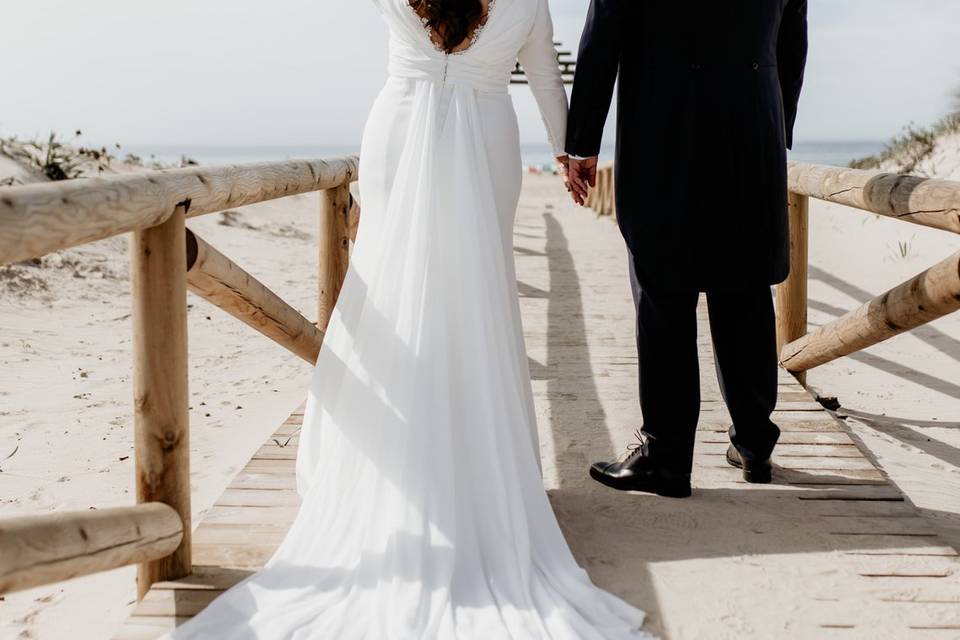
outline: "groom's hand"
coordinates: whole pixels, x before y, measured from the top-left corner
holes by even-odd
[[[571,194],[575,202],[581,206],[585,204],[589,191],[589,187],[596,187],[596,180],[598,161],[598,157],[591,157],[580,160],[571,157],[569,160],[569,178],[572,189]]]

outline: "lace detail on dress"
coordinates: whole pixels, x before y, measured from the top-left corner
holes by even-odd
[[[466,45],[464,48],[449,52],[437,43],[430,28],[428,19],[417,12],[415,7],[411,4],[411,0],[403,0],[406,5],[420,21],[428,39],[436,51],[450,56],[461,55],[466,53],[473,48],[487,24],[496,4],[497,0],[489,0],[487,6],[486,10],[469,36],[465,39]]]

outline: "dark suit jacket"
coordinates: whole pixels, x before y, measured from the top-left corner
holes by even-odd
[[[616,174],[617,221],[635,259],[639,278],[666,288],[708,290],[777,283],[787,277],[789,266],[786,175],[786,148],[790,148],[807,53],[807,0],[592,0],[580,48],[569,119],[566,150],[578,156],[597,156],[615,84],[619,75]]]

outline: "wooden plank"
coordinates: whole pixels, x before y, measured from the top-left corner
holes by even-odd
[[[191,617],[197,614],[218,596],[222,594],[223,590],[208,590],[186,589],[181,590],[163,589],[152,589],[138,605],[134,614],[137,618],[172,617]]]
[[[226,590],[250,575],[250,570],[235,569],[199,563],[194,565],[192,575],[175,580],[158,582],[153,585],[151,591],[166,589],[184,590],[188,589],[203,590]]]
[[[837,433],[846,433],[839,423],[830,418],[819,418],[814,414],[806,414],[805,419],[797,419],[795,413],[785,414],[775,414],[771,417],[783,433],[804,432]],[[730,425],[728,418],[706,413],[702,415],[699,430],[717,433],[727,433]]]
[[[852,441],[848,444],[825,443],[821,444],[796,444],[779,442],[774,453],[774,460],[780,460],[784,458],[804,457],[827,458],[855,458],[863,460],[863,455]],[[729,445],[729,439],[725,442],[699,442],[696,449],[701,453],[712,455],[725,455]]]
[[[904,499],[900,491],[888,484],[879,484],[875,485],[827,486],[810,485],[811,491],[797,495],[799,500],[816,501],[828,500],[835,501],[900,501]]]
[[[235,506],[240,507],[283,507],[296,506],[300,504],[300,498],[296,491],[285,489],[239,488],[232,483],[216,503],[214,508]]]
[[[888,482],[881,472],[874,468],[856,469],[792,469],[780,467],[775,464],[773,471],[773,483],[757,488],[774,488],[784,485],[818,487],[822,485],[878,485],[889,486]],[[731,482],[738,483],[742,482],[742,471],[727,464],[715,457],[711,465],[702,464],[695,470],[695,474],[702,475],[715,474],[725,482]]]
[[[154,640],[188,621],[193,616],[141,616],[133,615],[128,619],[120,630],[113,636],[113,640]]]
[[[834,602],[823,602],[816,612],[820,620],[830,620],[830,624],[863,628],[880,624],[904,632],[910,629],[931,628],[948,628],[954,625],[960,625],[960,607],[949,603],[938,603],[907,601],[895,601],[885,602],[881,607],[875,602],[865,617],[863,609],[866,603],[858,598],[841,598]]]
[[[283,424],[271,436],[278,439],[282,442],[289,438],[298,438],[302,425],[300,424]]]
[[[296,477],[290,474],[264,473],[245,469],[238,475],[230,486],[230,489],[244,489],[277,490],[296,489]]]
[[[838,502],[822,501],[815,503],[805,504],[804,508],[809,514],[823,518],[856,516],[861,517],[914,517],[918,515],[917,509],[911,504],[907,502],[886,503],[868,502],[857,502],[842,501]]]
[[[838,431],[821,432],[817,431],[810,431],[806,432],[782,432],[778,444],[778,449],[784,445],[802,444],[809,445],[827,444],[856,446],[855,442],[845,433]],[[714,444],[729,444],[730,440],[726,430],[720,431],[713,431],[699,430],[697,437],[697,443]]]
[[[885,578],[873,577],[868,580],[861,589],[861,593],[866,594],[880,602],[919,602],[960,604],[960,581],[947,582],[942,580],[919,581],[896,578]]]
[[[295,460],[278,460],[260,459],[254,458],[244,467],[244,471],[253,472],[263,474],[281,474],[286,475],[291,473],[295,473]]]
[[[277,446],[274,442],[270,442],[263,445],[255,454],[253,459],[268,460],[296,460],[297,454],[297,448],[288,446],[286,447]]]
[[[195,543],[193,549],[197,560],[203,563],[232,568],[255,570],[261,568],[276,550],[279,545],[279,541],[275,543],[250,543],[243,545],[203,544]]]
[[[798,470],[835,470],[839,471],[850,470],[861,470],[870,471],[875,470],[875,466],[869,461],[862,457],[840,457],[792,456],[778,455],[776,451],[772,459],[775,466],[783,469]],[[719,466],[726,463],[724,454],[705,452],[704,454],[706,464]]]
[[[299,507],[295,506],[271,507],[258,507],[252,508],[248,505],[242,506],[216,506],[207,511],[203,517],[205,524],[269,524],[273,523],[284,526],[289,526],[295,517]]]
[[[930,556],[957,557],[957,550],[943,542],[936,534],[923,536],[895,535],[852,535],[834,534],[830,536],[835,540],[838,548],[843,550],[846,555],[925,557]]]
[[[821,525],[826,533],[833,535],[881,535],[920,536],[933,537],[937,535],[935,530],[926,520],[916,514],[911,517],[874,516],[870,517],[858,516],[832,516],[823,518]]]
[[[867,578],[879,577],[884,578],[892,577],[905,579],[934,578],[948,579],[947,583],[955,583],[960,570],[960,558],[943,556],[920,556],[916,555],[890,556],[861,555],[854,557],[854,567],[858,575]]]
[[[240,524],[205,522],[195,531],[196,546],[211,545],[231,546],[233,545],[244,546],[250,543],[261,544],[279,544],[283,538],[292,521],[285,522],[265,523],[246,523]]]

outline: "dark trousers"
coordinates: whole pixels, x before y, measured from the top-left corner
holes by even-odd
[[[640,400],[643,417],[643,433],[650,437],[650,452],[666,469],[687,473],[691,471],[700,404],[699,358],[697,343],[697,308],[700,292],[667,290],[639,282],[632,257],[630,263],[631,284],[637,311],[637,343],[639,360]],[[727,291],[710,291],[706,293],[718,377],[723,397],[732,418],[729,436],[743,456],[764,459],[771,455],[780,433],[770,417],[776,405],[778,381],[774,310],[771,288],[765,284],[752,287]]]

